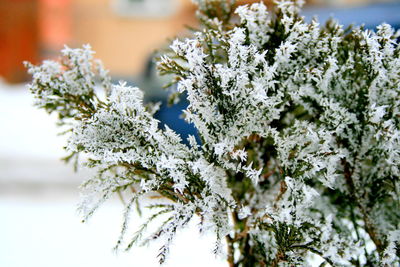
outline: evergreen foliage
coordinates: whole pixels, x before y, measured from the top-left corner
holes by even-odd
[[[86,220],[111,195],[124,192],[132,198],[126,203],[125,219],[117,248],[126,242],[128,250],[133,244],[162,238],[166,241],[158,256],[160,263],[164,262],[175,234],[195,216],[201,217],[200,231],[212,231],[216,236],[215,253],[225,253],[230,266],[307,266],[314,255],[319,255],[330,266],[399,266],[400,243],[400,47],[397,41],[398,36],[388,24],[381,24],[374,32],[358,27],[345,29],[332,19],[322,26],[315,20],[307,24],[299,14],[302,1],[278,1],[272,13],[261,3],[234,8],[234,0],[197,0],[199,17],[203,27],[190,38],[173,41],[170,52],[160,57],[158,64],[159,73],[173,75],[172,84],[176,84],[173,103],[182,92],[188,96],[189,105],[183,112],[185,120],[197,127],[200,143],[191,135],[186,146],[180,136],[167,127],[161,129],[153,117],[158,105],[143,105],[143,93],[137,88],[111,83],[106,70],[91,57],[93,53],[88,46],[78,49],[64,48],[60,62],[46,61],[40,66],[27,65],[33,78],[30,88],[36,99],[37,106],[51,113],[58,113],[60,124],[68,126],[69,141],[66,147],[72,159],[82,154],[86,165],[97,170],[97,174],[82,186],[87,194],[81,208]],[[168,214],[167,220],[153,233],[146,233],[148,223],[144,224],[131,239],[125,237],[129,216],[134,206],[150,195],[164,198],[151,207],[154,211],[148,222]],[[103,100],[95,94],[95,85],[104,88],[107,93]]]

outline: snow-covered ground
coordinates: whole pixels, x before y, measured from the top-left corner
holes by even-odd
[[[82,224],[76,212],[76,205],[79,201],[78,184],[88,176],[88,172],[73,173],[71,166],[66,166],[59,160],[64,154],[62,149],[65,139],[57,135],[58,131],[54,125],[55,119],[32,107],[32,98],[23,85],[9,86],[0,80],[0,223],[0,266],[11,267],[92,267],[120,266],[143,267],[158,266],[156,255],[161,244],[155,244],[149,247],[135,248],[127,253],[122,252],[116,255],[112,250],[119,233],[123,207],[119,201],[112,200],[104,205],[88,223]],[[177,267],[184,266],[227,266],[223,260],[215,258],[211,252],[213,247],[212,237],[206,236],[200,237],[196,230],[196,224],[194,220],[191,225],[178,235],[171,250],[170,258],[165,266]],[[140,218],[132,218],[131,233],[140,223]]]
[[[42,200],[29,198],[10,198],[0,197],[0,212],[1,216],[0,225],[0,266],[11,267],[89,267],[93,266],[98,267],[145,267],[159,266],[156,257],[160,243],[154,244],[149,247],[135,247],[131,251],[115,254],[112,250],[119,233],[122,210],[121,205],[117,202],[112,202],[104,205],[88,223],[81,223],[75,211],[75,206],[72,198],[49,198]],[[165,266],[178,267],[192,266],[197,267],[210,266],[225,266],[224,262],[215,258],[211,252],[212,246],[212,239],[208,236],[198,238],[193,222],[190,227],[179,233],[171,249],[170,258]],[[132,219],[131,229],[137,228],[139,224],[138,220]]]

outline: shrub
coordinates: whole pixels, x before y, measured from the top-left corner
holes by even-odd
[[[146,233],[147,222],[127,243],[127,249],[136,243],[164,237],[165,243],[159,254],[159,262],[163,263],[175,234],[195,216],[201,217],[200,231],[212,231],[216,238],[214,253],[221,253],[226,243],[226,258],[231,266],[305,266],[315,254],[332,266],[399,266],[400,217],[399,180],[400,152],[400,49],[393,28],[383,23],[374,32],[358,27],[345,29],[332,19],[322,26],[315,20],[308,23],[299,15],[300,2],[279,1],[271,14],[262,3],[234,8],[234,1],[197,0],[199,17],[203,28],[194,32],[193,37],[172,42],[170,51],[158,60],[159,73],[172,75],[172,101],[177,101],[177,95],[186,94],[190,105],[182,112],[185,120],[196,127],[199,138],[190,135],[187,146],[172,129],[159,127],[159,122],[153,118],[157,105],[143,105],[143,93],[137,88],[128,86],[124,83],[112,84],[106,70],[91,57],[93,53],[88,46],[78,49],[64,48],[60,62],[46,61],[40,66],[27,65],[34,78],[29,88],[35,96],[37,106],[59,116],[60,125],[68,128],[69,139],[66,148],[70,153],[68,160],[84,155],[84,164],[97,170],[97,175],[84,183],[83,188],[89,193],[80,208],[86,220],[101,203],[116,193],[127,192],[130,198],[126,205],[125,219],[117,246],[122,246],[131,209],[149,195],[162,196],[164,200],[150,206],[154,211],[149,222],[161,215],[169,215],[155,233]],[[104,88],[107,96],[102,99],[95,94],[95,85]]]

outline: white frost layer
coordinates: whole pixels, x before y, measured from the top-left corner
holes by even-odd
[[[72,267],[86,267],[90,266],[103,267],[117,266],[122,267],[159,267],[156,257],[158,249],[161,244],[154,244],[149,247],[134,248],[129,252],[116,254],[111,250],[118,237],[121,221],[122,205],[118,202],[105,204],[89,223],[81,223],[77,215],[73,200],[45,202],[31,199],[7,199],[0,196],[0,213],[3,217],[0,221],[0,265],[10,267]],[[226,265],[225,260],[215,259],[212,252],[213,242],[209,235],[199,238],[194,221],[188,228],[178,234],[174,244],[171,248],[171,254],[167,262],[164,266],[169,267],[201,267],[206,266],[221,267]],[[132,230],[139,226],[139,220],[132,220]]]
[[[33,107],[33,97],[23,84],[19,85],[10,85],[6,84],[0,80],[0,156],[10,158],[55,158],[64,156],[62,148],[65,143],[65,137],[56,135],[61,131],[55,126],[56,119],[54,116],[50,116],[43,111]]]

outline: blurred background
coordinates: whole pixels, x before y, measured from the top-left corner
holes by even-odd
[[[74,207],[79,200],[79,184],[91,174],[88,170],[82,170],[78,173],[73,172],[71,166],[66,166],[59,160],[64,154],[62,148],[65,143],[65,138],[58,136],[54,118],[32,107],[32,98],[24,85],[30,80],[21,62],[40,63],[43,59],[56,58],[65,44],[76,48],[88,42],[96,53],[95,58],[101,59],[115,81],[125,80],[144,89],[147,101],[166,101],[166,94],[161,88],[164,81],[155,74],[153,59],[154,52],[165,47],[174,37],[189,35],[185,25],[196,26],[195,7],[190,0],[0,0],[0,266],[10,267],[85,266],[156,266],[157,245],[151,248],[135,248],[133,252],[116,255],[111,250],[117,238],[121,223],[122,205],[116,200],[110,200],[88,224],[81,224]],[[382,22],[387,22],[396,28],[400,28],[400,1],[368,0],[311,0],[306,2],[303,13],[309,21],[315,14],[322,23],[332,15],[345,25],[362,24],[372,29]],[[186,231],[182,232],[171,252],[171,258],[166,266],[225,266],[225,262],[214,258],[210,252],[213,246],[211,237],[206,236],[198,240],[194,222]],[[157,115],[161,121],[185,136],[195,132],[179,118],[179,113],[185,106],[185,100],[177,106],[167,108],[165,104]],[[137,226],[141,220],[136,220],[132,224]],[[239,3],[260,2],[248,0]],[[271,1],[265,1],[269,6]]]

